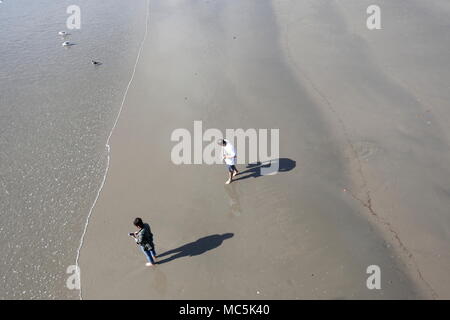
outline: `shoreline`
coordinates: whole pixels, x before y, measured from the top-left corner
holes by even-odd
[[[88,214],[86,218],[86,222],[84,226],[82,235],[80,240],[80,244],[77,250],[77,252],[75,264],[78,270],[80,269],[79,262],[80,253],[83,246],[84,239],[89,223],[92,214],[101,192],[104,186],[106,181],[109,168],[111,154],[111,150],[109,142],[116,126],[118,122],[131,84],[134,78],[137,66],[140,58],[141,52],[147,36],[148,32],[149,6],[149,0],[145,0],[147,9],[146,13],[145,26],[145,32],[142,41],[141,41],[131,77],[126,87],[118,114],[117,115],[115,121],[106,141],[105,147],[107,151],[107,163],[105,168],[105,172],[101,184],[94,201]],[[82,289],[80,285],[79,296],[82,301]],[[80,276],[80,284],[81,282],[81,274]]]
[[[85,222],[104,177],[106,158],[105,144],[118,112],[136,57],[142,35],[143,1],[131,5],[115,0],[105,3],[82,0],[76,5],[84,9],[82,29],[67,31],[64,21],[67,7],[63,2],[45,1],[39,3],[11,2],[3,5],[0,14],[4,28],[0,55],[3,62],[0,67],[1,96],[0,143],[0,208],[2,223],[0,247],[3,257],[1,270],[2,288],[0,296],[4,299],[78,299],[79,293],[77,287],[68,282],[76,261]],[[66,47],[60,46],[66,39],[76,45]],[[93,65],[90,59],[99,59],[103,65]],[[65,37],[59,34],[63,29],[67,32]]]

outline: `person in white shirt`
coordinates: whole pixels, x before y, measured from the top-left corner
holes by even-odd
[[[226,139],[219,139],[218,142],[219,145],[222,146],[222,151],[223,159],[225,162],[227,166],[229,173],[229,179],[224,183],[226,184],[230,184],[235,176],[240,173],[239,172],[235,166],[236,164],[236,160],[237,158],[235,149],[233,145]]]

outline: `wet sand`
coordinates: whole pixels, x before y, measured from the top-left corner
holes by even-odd
[[[442,51],[448,44],[448,4],[437,0],[426,6],[410,0],[408,7],[382,0],[384,29],[370,32],[365,27],[367,1],[330,2],[326,1],[151,1],[147,37],[118,122],[110,140],[111,158],[106,180],[89,222],[80,255],[82,298],[87,299],[385,299],[449,298],[450,286],[446,271],[450,268],[449,243],[449,169],[445,165],[450,158],[448,121],[448,59]],[[171,161],[171,132],[178,128],[192,129],[194,120],[203,120],[203,128],[280,128],[280,157],[284,171],[272,176],[258,176],[252,168],[237,181],[226,187],[226,169],[220,165],[174,165]],[[137,215],[151,224],[161,264],[151,268],[145,267],[144,256],[127,236]],[[382,290],[368,290],[366,269],[369,265],[379,265],[382,276]]]

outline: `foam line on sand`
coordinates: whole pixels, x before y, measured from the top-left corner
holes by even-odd
[[[113,132],[117,124],[119,119],[130,87],[135,75],[137,67],[141,54],[148,32],[149,10],[149,0],[146,0],[146,5],[147,9],[146,11],[145,32],[139,48],[138,52],[131,77],[126,87],[121,104],[120,108],[112,128],[109,134],[108,138],[106,142],[107,158],[107,163],[105,171],[102,182],[98,191],[96,197],[88,214],[84,228],[81,238],[79,247],[77,251],[76,264],[77,272],[79,272],[79,280],[81,285],[81,274],[79,266],[79,262],[80,252],[83,246],[85,236],[93,210],[97,202],[101,192],[105,184],[106,179],[109,169],[111,154],[110,150],[111,150],[109,142]],[[80,284],[79,296],[82,301],[82,290]]]

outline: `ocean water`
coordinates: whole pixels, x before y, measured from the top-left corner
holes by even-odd
[[[147,0],[121,1],[79,0],[75,1],[53,0],[4,0],[0,5],[0,256],[0,299],[78,299],[79,291],[67,289],[67,268],[75,263],[77,252],[88,215],[105,174],[107,158],[106,142],[121,107],[126,87],[130,79],[145,29]],[[67,30],[66,21],[69,16],[66,12],[67,7],[74,4],[81,8],[81,30]],[[66,40],[58,35],[59,30],[70,33]],[[67,40],[75,44],[65,48],[60,45]],[[91,65],[91,59],[100,60],[102,65]]]

